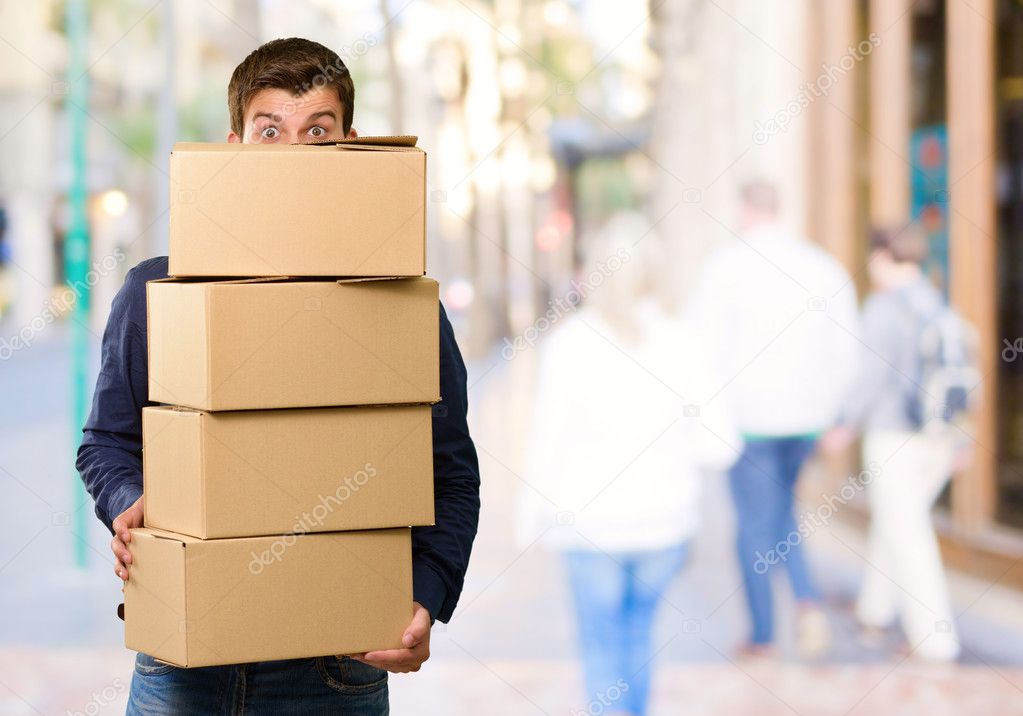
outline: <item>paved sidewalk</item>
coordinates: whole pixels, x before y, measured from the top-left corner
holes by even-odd
[[[952,586],[965,648],[964,665],[947,668],[923,666],[894,656],[895,636],[884,650],[860,646],[849,608],[862,570],[863,536],[835,521],[806,541],[812,564],[825,592],[835,635],[835,653],[822,664],[808,666],[792,661],[735,665],[730,656],[745,631],[745,613],[731,549],[731,516],[723,481],[712,483],[705,500],[706,525],[681,578],[672,585],[658,620],[659,668],[655,686],[655,714],[759,714],[970,715],[996,716],[1023,713],[1023,612],[1019,593],[975,579],[953,575]],[[121,647],[121,625],[112,612],[121,595],[107,556],[109,536],[91,515],[84,538],[89,546],[89,569],[83,573],[71,567],[74,536],[62,514],[70,509],[71,462],[65,400],[67,365],[63,355],[63,334],[57,328],[40,343],[6,361],[0,374],[0,390],[7,406],[0,423],[0,714],[122,714],[133,657]],[[575,658],[573,619],[560,560],[537,545],[520,551],[512,538],[514,496],[521,485],[522,440],[529,417],[529,354],[508,363],[497,356],[470,365],[473,401],[472,426],[479,447],[484,479],[482,526],[461,603],[451,624],[435,629],[432,660],[419,673],[392,680],[393,713],[421,716],[588,713]],[[785,593],[778,601],[784,626],[792,604]]]
[[[1005,716],[1021,713],[1023,678],[1022,669],[959,667],[953,671],[940,667],[890,663],[812,667],[779,663],[743,665],[670,662],[658,672],[654,692],[654,716],[794,716],[968,716],[972,715]],[[434,659],[421,673],[391,677],[392,712],[396,715],[437,716],[507,716],[587,713],[587,706],[578,696],[582,687],[576,664],[572,660],[512,659],[479,660],[454,656]],[[6,716],[45,714],[124,714],[133,656],[120,649],[41,650],[5,648],[0,651],[0,712]]]

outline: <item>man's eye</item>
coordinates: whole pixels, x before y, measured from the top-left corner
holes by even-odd
[[[264,139],[275,139],[281,134],[277,128],[271,126],[263,129],[260,136]]]
[[[309,134],[314,137],[322,137],[326,135],[326,131],[323,127],[315,126],[309,130]]]

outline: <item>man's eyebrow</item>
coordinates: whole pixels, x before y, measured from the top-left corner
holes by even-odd
[[[277,115],[278,114],[264,111],[255,113],[252,118],[254,120],[262,118],[267,118],[273,121],[277,122]]]
[[[334,110],[329,109],[322,111],[318,112],[311,115],[307,118],[307,121],[314,121],[323,117],[329,117],[337,121],[337,116]]]

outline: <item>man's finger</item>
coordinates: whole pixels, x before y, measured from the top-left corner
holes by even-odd
[[[409,649],[399,649],[397,650],[387,650],[367,653],[360,661],[369,665],[388,670],[399,669],[409,670],[419,663],[419,659]]]
[[[383,650],[364,653],[361,658],[370,661],[391,661],[405,659],[411,656],[411,649],[393,649],[391,650]]]
[[[127,566],[120,558],[116,558],[115,561],[114,570],[115,574],[119,577],[124,581],[127,581],[129,576],[129,571]]]
[[[426,635],[424,633],[414,627],[410,627],[404,634],[402,638],[402,642],[405,647],[409,649],[413,648],[420,644],[422,639]]]
[[[113,521],[112,526],[118,539],[125,543],[130,542],[131,535],[127,523],[121,518],[119,517]]]
[[[111,548],[118,560],[126,565],[132,564],[132,556],[130,552],[124,544],[119,538],[114,538],[111,543]]]
[[[424,610],[419,610],[416,614],[411,623],[403,635],[402,642],[406,648],[413,648],[419,644],[428,636],[430,629],[429,613]]]

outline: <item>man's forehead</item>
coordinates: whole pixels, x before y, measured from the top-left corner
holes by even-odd
[[[337,119],[341,118],[341,103],[336,91],[317,88],[296,96],[285,89],[269,88],[258,91],[250,100],[246,109],[247,117],[252,118],[258,115],[269,115],[280,118],[285,118],[300,113],[304,115],[320,111],[334,110],[337,114]]]

